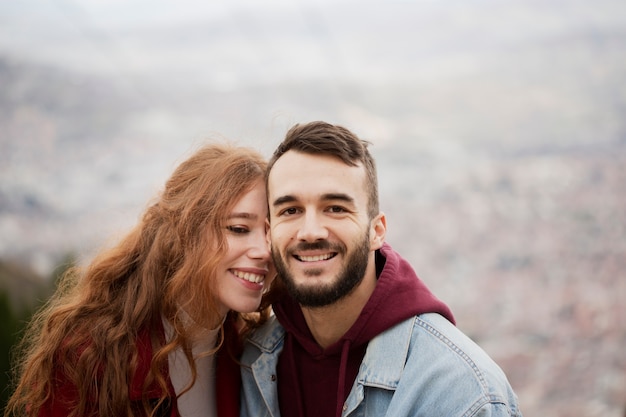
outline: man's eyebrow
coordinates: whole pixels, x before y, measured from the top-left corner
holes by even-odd
[[[354,204],[354,198],[347,194],[343,193],[326,193],[321,196],[321,200],[329,202],[332,201],[342,201],[350,204]],[[279,206],[285,204],[292,203],[298,201],[296,197],[292,195],[286,195],[276,198],[273,202],[272,206]]]
[[[274,206],[278,206],[283,204],[290,203],[297,201],[297,199],[292,195],[284,195],[286,196],[277,197],[279,198],[275,199],[272,205]]]
[[[342,201],[344,202],[353,204],[355,200],[354,199],[354,198],[347,194],[343,193],[326,193],[328,194],[323,194],[321,198],[324,201]]]

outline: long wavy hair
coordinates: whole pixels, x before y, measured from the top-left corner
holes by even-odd
[[[100,416],[132,416],[136,411],[130,406],[129,385],[138,367],[137,337],[140,332],[149,331],[153,346],[153,357],[144,388],[156,383],[161,387],[162,397],[156,406],[144,400],[141,415],[154,415],[160,404],[169,401],[166,374],[168,353],[181,347],[190,362],[194,381],[197,371],[191,354],[191,344],[201,328],[215,328],[223,324],[219,315],[216,287],[216,266],[224,256],[227,246],[224,234],[225,218],[239,198],[265,176],[266,162],[259,153],[251,149],[224,144],[203,146],[178,167],[168,181],[158,199],[148,207],[137,225],[116,246],[102,252],[85,268],[71,270],[63,277],[55,294],[33,317],[18,347],[18,359],[15,369],[15,390],[5,410],[5,415],[34,416],[53,394],[55,376],[62,373],[77,389],[79,400],[71,416],[81,416],[94,413]],[[264,299],[257,312],[245,315],[231,312],[242,324],[244,333],[265,321],[269,314],[269,303]],[[175,330],[173,340],[166,341],[162,334],[162,320],[167,320]],[[190,327],[188,317],[181,313],[181,307],[198,325]],[[224,333],[222,328],[219,344],[223,343]],[[92,409],[94,400],[98,409]]]

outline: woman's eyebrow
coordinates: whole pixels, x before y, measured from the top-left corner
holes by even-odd
[[[258,215],[254,213],[240,212],[234,212],[236,213],[232,213],[226,218],[229,219],[254,219],[258,218]]]

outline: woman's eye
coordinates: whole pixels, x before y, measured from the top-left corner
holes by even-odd
[[[226,229],[236,234],[240,234],[247,233],[248,231],[248,229],[246,227],[242,226],[227,226]]]

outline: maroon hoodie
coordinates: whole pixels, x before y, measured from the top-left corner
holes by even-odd
[[[315,417],[340,416],[342,406],[350,391],[357,374],[369,341],[377,335],[409,317],[430,312],[439,313],[455,324],[453,316],[449,308],[431,293],[406,261],[386,243],[375,253],[378,278],[376,288],[356,321],[339,341],[325,349],[319,346],[309,330],[299,305],[288,294],[273,306],[276,316],[286,331],[285,345],[278,362],[278,391],[281,417]]]

